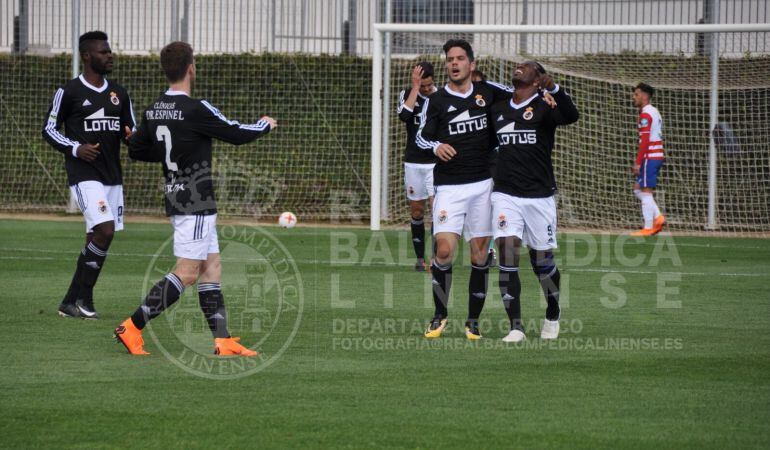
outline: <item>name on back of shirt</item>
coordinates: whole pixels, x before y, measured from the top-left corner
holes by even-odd
[[[185,120],[181,110],[177,110],[175,102],[168,103],[166,102],[157,102],[153,104],[153,109],[149,109],[145,112],[147,120]]]

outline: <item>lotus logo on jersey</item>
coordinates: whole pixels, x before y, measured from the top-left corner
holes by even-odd
[[[486,104],[481,94],[479,94],[475,96],[477,106],[484,107]]]
[[[113,91],[111,92],[110,93],[110,100],[112,103],[113,104],[117,106],[119,103],[119,99],[117,95],[118,94]]]
[[[439,215],[438,222],[442,224],[446,222],[448,218],[448,214],[446,210],[441,210],[439,213]]]
[[[501,214],[498,219],[498,228],[501,229],[501,230],[506,228],[507,227],[507,223],[506,216],[503,214]]]
[[[499,145],[533,144],[537,144],[537,135],[535,130],[519,130],[515,129],[516,122],[513,122],[496,131]]]
[[[97,111],[84,119],[84,130],[93,132],[106,131],[120,131],[119,121],[119,117],[111,116],[105,116],[104,108],[101,108]]]
[[[454,135],[463,134],[471,132],[483,130],[487,128],[487,118],[485,114],[471,117],[469,111],[465,111],[460,114],[449,122],[449,131],[450,135]]]

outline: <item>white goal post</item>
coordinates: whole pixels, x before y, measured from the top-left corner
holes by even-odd
[[[373,55],[371,124],[371,189],[370,230],[377,230],[381,228],[383,197],[383,192],[387,192],[387,174],[382,172],[388,168],[387,154],[383,154],[383,58],[389,56],[384,54],[383,45],[394,33],[433,33],[538,34],[616,34],[705,33],[715,37],[717,33],[741,33],[770,32],[770,23],[736,24],[650,25],[480,25],[374,23],[372,27],[373,39]],[[708,180],[708,213],[704,225],[707,229],[716,227],[717,173],[717,151],[713,133],[709,133]],[[709,103],[709,130],[714,130],[717,125],[718,113],[718,66],[719,62],[718,39],[712,38],[711,43],[710,59],[711,81]]]

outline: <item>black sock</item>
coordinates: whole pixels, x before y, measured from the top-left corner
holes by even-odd
[[[446,266],[439,265],[438,262],[434,261],[432,267],[433,291],[433,297],[435,308],[435,315],[444,318],[448,316],[448,312],[447,308],[451,286],[452,272],[452,267],[451,263]]]
[[[560,272],[555,266],[550,274],[540,275],[538,277],[547,302],[546,319],[553,321],[559,320],[560,314],[559,297],[560,281]]]
[[[521,285],[517,267],[504,266],[500,265],[499,280],[499,286],[504,306],[510,322],[511,329],[517,329],[524,331],[523,325],[521,319],[521,304],[520,300],[521,290]]]
[[[79,260],[79,268],[80,272],[78,281],[79,287],[79,296],[87,305],[93,301],[93,288],[98,278],[104,263],[107,256],[107,249],[103,249],[92,241],[82,251],[83,258]]]
[[[132,321],[137,328],[141,330],[146,326],[146,323],[158,316],[166,309],[175,303],[179,298],[184,290],[184,287],[180,279],[173,273],[169,273],[152,287],[145,298],[142,304],[132,315]]]
[[[424,259],[425,245],[425,233],[424,220],[421,216],[419,219],[412,218],[411,222],[411,226],[412,240],[416,257],[419,259]]]
[[[211,331],[215,338],[228,338],[230,335],[227,329],[227,319],[223,296],[221,290],[220,282],[207,282],[198,284],[199,303]]]
[[[489,270],[489,266],[485,264],[484,266],[477,266],[472,264],[471,273],[469,283],[468,312],[468,321],[471,322],[475,321],[477,322],[483,309],[487,293],[487,278]]]
[[[84,263],[85,259],[85,256],[82,251],[78,255],[75,271],[69,287],[62,301],[63,304],[75,304],[79,294],[80,288],[79,280],[82,272],[81,267]]]

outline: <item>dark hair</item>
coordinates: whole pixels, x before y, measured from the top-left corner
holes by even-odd
[[[654,94],[655,90],[653,87],[648,84],[644,83],[639,83],[639,84],[635,86],[633,90],[637,90],[638,89],[642,91],[643,92],[648,94],[650,98],[652,98]]]
[[[86,53],[90,49],[91,44],[95,41],[107,41],[108,37],[106,33],[101,31],[90,31],[85,33],[79,37],[79,42],[78,49],[80,54]]]
[[[473,50],[470,44],[466,40],[462,39],[450,39],[444,44],[443,49],[445,55],[451,49],[455,47],[459,47],[463,49],[466,53],[470,61],[474,61],[474,55]]]
[[[170,43],[163,48],[160,53],[160,63],[167,79],[171,83],[179,81],[183,79],[189,66],[193,63],[193,50],[189,43],[178,41]]]
[[[473,70],[471,76],[480,78],[481,81],[486,81],[487,79],[487,77],[482,71],[478,70]]]
[[[429,78],[434,76],[434,68],[433,66],[430,62],[424,61],[417,64],[417,65],[421,67],[423,71],[422,78],[423,79]]]

